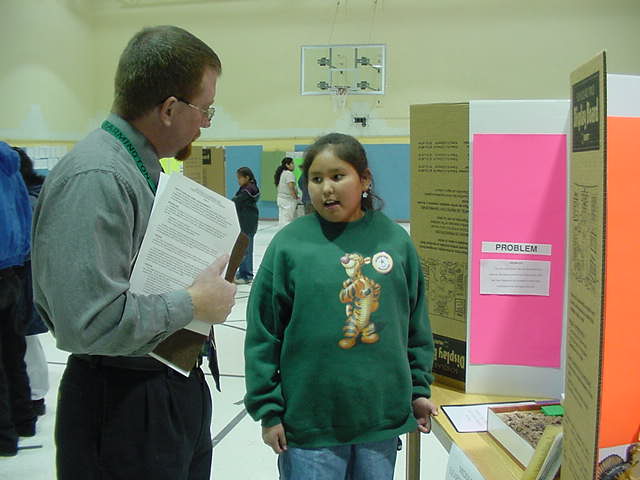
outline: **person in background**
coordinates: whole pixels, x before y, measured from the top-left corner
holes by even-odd
[[[303,208],[304,216],[312,213],[315,211],[308,191],[307,182],[304,177],[304,175],[301,175],[298,181],[298,188],[301,193],[301,201]]]
[[[232,199],[235,204],[242,232],[246,234],[249,238],[249,243],[243,259],[238,270],[235,281],[236,284],[249,284],[253,279],[253,251],[254,237],[257,231],[259,215],[257,204],[260,196],[260,192],[254,175],[251,169],[247,167],[242,167],[237,170],[237,177],[239,188],[235,195]]]
[[[425,433],[430,432],[431,418],[438,410],[430,400],[434,346],[425,300],[425,283],[418,254],[406,231],[379,211],[373,204],[372,177],[363,146],[351,136],[334,133],[320,138],[306,151],[302,168],[317,215],[307,215],[280,230],[270,244],[252,286],[248,303],[245,348],[246,389],[245,404],[251,417],[262,422],[262,440],[277,453],[281,480],[313,479],[388,480],[393,478],[399,435],[418,429]]]
[[[45,354],[39,339],[38,334],[48,333],[48,329],[37,312],[33,303],[33,297],[31,264],[30,258],[26,265],[27,278],[25,284],[25,293],[30,305],[30,319],[26,333],[26,348],[25,361],[31,389],[31,397],[34,410],[37,415],[44,415],[46,410],[45,397],[49,390],[49,383],[48,366]],[[17,147],[12,148],[20,155],[20,171],[28,191],[32,212],[34,210],[45,178],[35,172],[32,160],[24,150]]]
[[[46,177],[34,215],[32,261],[34,296],[37,310],[53,334],[60,349],[71,352],[60,384],[55,431],[58,480],[98,479],[208,480],[211,476],[212,445],[210,431],[212,408],[210,391],[198,361],[186,377],[147,355],[162,341],[195,319],[211,324],[223,323],[233,307],[236,287],[222,278],[229,256],[222,256],[199,274],[191,286],[161,294],[146,295],[130,292],[130,275],[147,228],[161,169],[159,158],[186,159],[202,128],[210,128],[217,81],[222,69],[219,57],[209,46],[185,30],[174,26],[156,26],[142,29],[131,38],[120,57],[115,77],[115,96],[112,111],[103,124],[78,143]]]
[[[0,142],[0,456],[13,456],[18,453],[18,437],[29,437],[35,435],[37,415],[33,411],[29,381],[24,360],[26,348],[25,333],[31,310],[31,305],[25,297],[26,263],[29,257],[31,224],[32,214],[27,190],[20,174],[20,156],[4,142]]]
[[[295,165],[292,158],[288,157],[283,157],[281,164],[277,169],[274,176],[275,185],[277,186],[277,203],[279,211],[279,226],[282,227],[293,221],[296,217],[296,212],[299,196],[296,187],[296,181],[293,172]]]

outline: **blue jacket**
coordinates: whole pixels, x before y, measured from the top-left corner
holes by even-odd
[[[23,265],[29,256],[32,213],[27,189],[20,173],[20,159],[18,153],[13,150],[4,142],[0,142],[0,270],[10,267]]]

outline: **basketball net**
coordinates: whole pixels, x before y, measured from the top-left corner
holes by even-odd
[[[334,111],[341,111],[345,109],[346,105],[347,97],[350,90],[346,87],[335,87],[332,95],[334,108]]]

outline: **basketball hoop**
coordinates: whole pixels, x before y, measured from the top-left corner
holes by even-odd
[[[344,110],[346,106],[347,97],[349,92],[349,88],[342,86],[338,86],[333,88],[333,92],[332,96],[334,105],[334,111]]]

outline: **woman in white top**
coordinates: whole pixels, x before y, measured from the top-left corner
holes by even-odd
[[[295,165],[291,157],[284,157],[274,176],[275,183],[277,187],[277,203],[279,210],[279,226],[283,226],[291,222],[295,217],[299,197],[297,192],[295,176],[293,172]]]

